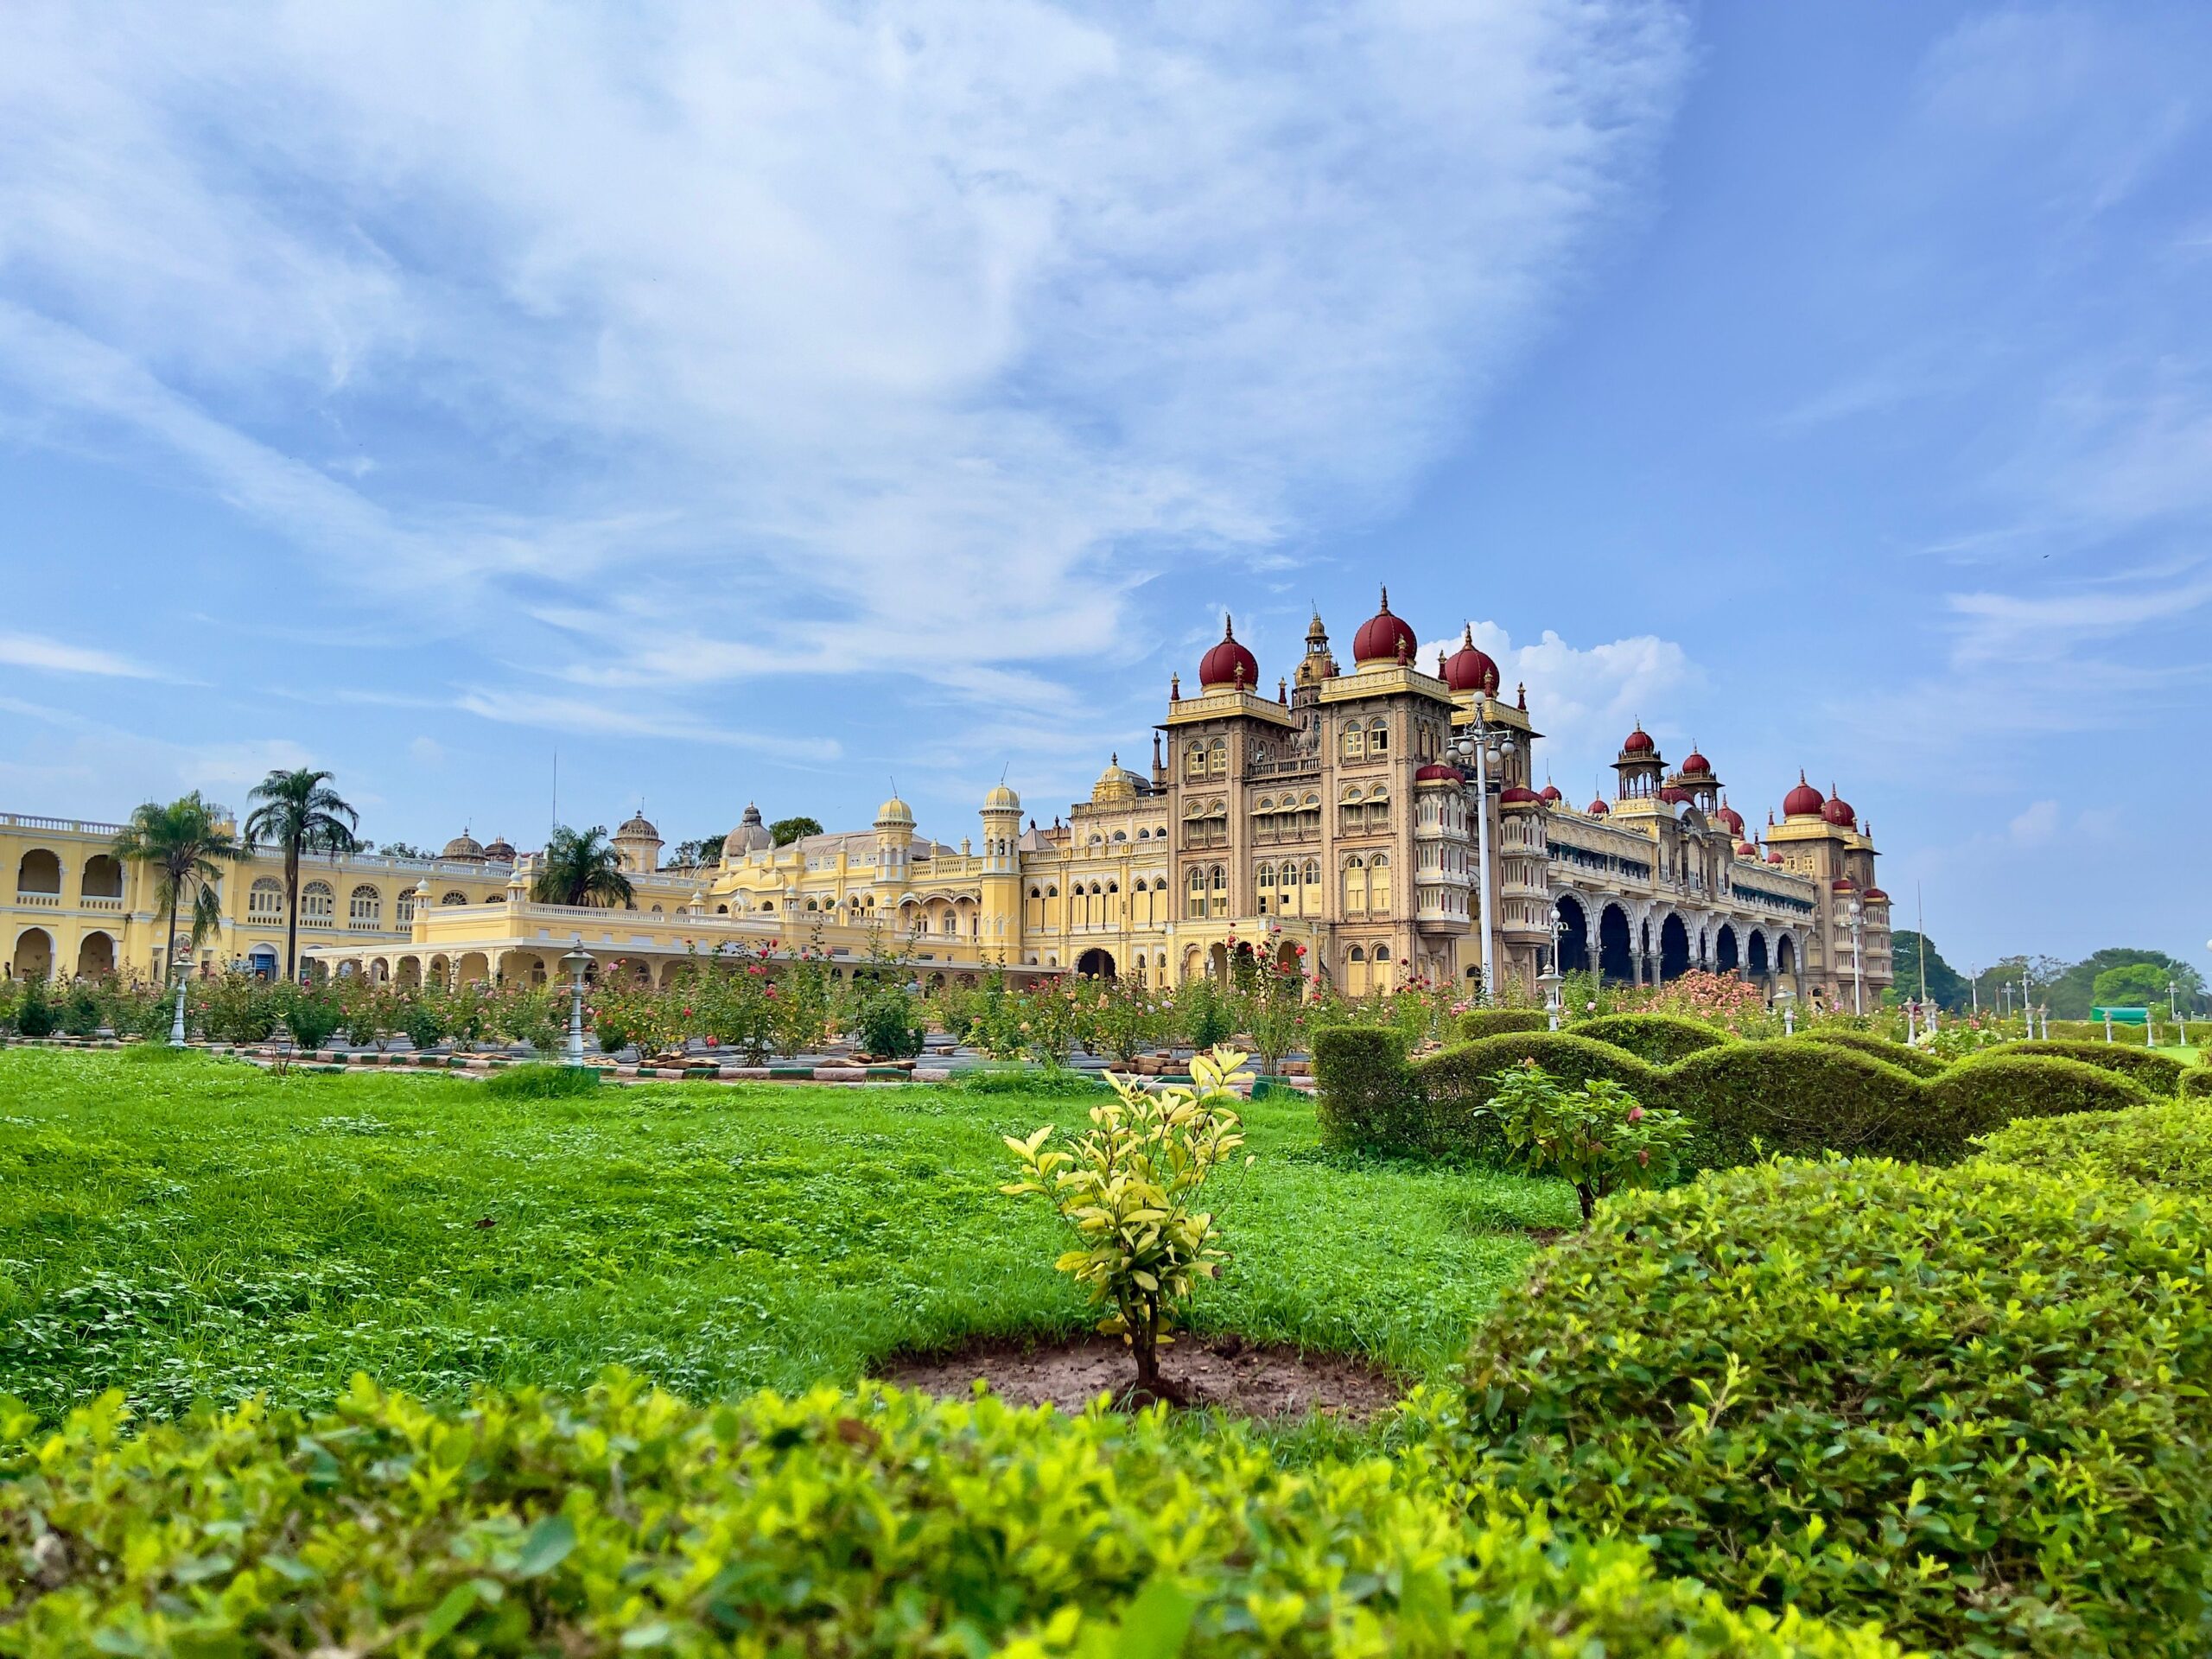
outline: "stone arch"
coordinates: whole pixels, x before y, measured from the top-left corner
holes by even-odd
[[[1572,893],[1561,893],[1554,902],[1559,918],[1557,971],[1563,974],[1589,971],[1591,965],[1591,945],[1587,912],[1581,898]]]
[[[1715,972],[1725,974],[1737,971],[1740,968],[1739,943],[1732,923],[1722,922],[1714,934],[1713,946],[1713,965]]]
[[[1745,972],[1752,979],[1765,979],[1771,970],[1767,935],[1760,929],[1753,926],[1748,932],[1745,947]]]
[[[422,961],[417,956],[404,955],[397,959],[395,973],[395,981],[402,987],[410,988],[419,988],[422,979]]]
[[[59,895],[61,890],[61,864],[58,855],[49,849],[34,848],[26,851],[20,859],[16,880],[16,890],[19,894]]]
[[[1077,959],[1074,969],[1078,976],[1111,981],[1116,976],[1116,965],[1113,955],[1101,948],[1094,947],[1083,951]]]
[[[1636,977],[1635,956],[1630,919],[1624,908],[1618,903],[1606,903],[1600,912],[1598,932],[1598,967],[1603,981],[1613,983],[1634,983]]]
[[[491,967],[486,954],[481,951],[467,951],[460,957],[455,966],[456,979],[461,984],[489,982],[491,977]]]
[[[1658,931],[1658,959],[1659,978],[1662,983],[1681,976],[1691,966],[1691,944],[1687,925],[1679,912],[1669,912],[1662,920]]]
[[[101,898],[118,899],[124,898],[124,870],[121,862],[111,853],[97,853],[88,859],[81,874],[80,893],[86,899]]]
[[[1798,954],[1794,937],[1786,931],[1777,935],[1774,955],[1775,972],[1777,977],[1795,980],[1797,972]]]
[[[10,970],[14,977],[21,979],[33,978],[44,979],[51,976],[54,965],[54,940],[45,929],[35,926],[22,930],[16,937],[10,961]]]
[[[84,935],[79,944],[75,973],[80,977],[98,980],[112,976],[117,969],[116,942],[112,936],[103,931],[94,930]]]

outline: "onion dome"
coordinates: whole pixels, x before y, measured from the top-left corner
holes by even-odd
[[[1610,809],[1606,802],[1600,797],[1593,799],[1586,810],[1587,816],[1600,817],[1608,816]]]
[[[1642,728],[1639,723],[1624,741],[1621,751],[1624,754],[1638,754],[1656,753],[1656,744],[1651,736]]]
[[[1465,784],[1465,776],[1456,766],[1442,762],[1432,762],[1419,768],[1414,774],[1415,783],[1440,782]]]
[[[1452,691],[1491,692],[1497,687],[1498,672],[1496,662],[1472,643],[1471,624],[1464,627],[1461,646],[1445,661],[1442,677]]]
[[[1541,799],[1548,805],[1559,805],[1563,800],[1563,794],[1555,785],[1548,782],[1547,786],[1540,792]]]
[[[1832,825],[1847,829],[1856,827],[1856,816],[1854,809],[1840,797],[1834,794],[1833,790],[1825,804],[1820,809],[1822,819]]]
[[[484,853],[487,861],[493,862],[513,863],[517,856],[516,849],[502,837],[496,837],[493,842],[485,845]]]
[[[616,831],[614,840],[639,839],[658,841],[660,837],[657,828],[639,813],[625,821]]]
[[[767,850],[772,848],[772,836],[765,824],[757,804],[748,803],[739,827],[724,838],[724,856],[734,856],[752,852]]]
[[[982,810],[985,811],[1007,810],[1018,812],[1021,804],[1016,791],[1002,783],[990,789],[984,798]],[[1120,771],[1117,766],[1109,771]]]
[[[1784,861],[1783,855],[1777,850],[1770,850],[1766,854],[1766,861],[1770,865],[1782,865]]]
[[[1501,805],[1540,804],[1541,798],[1535,791],[1520,785],[1512,785],[1503,790],[1498,797]]]
[[[911,809],[901,798],[894,795],[882,803],[879,808],[874,821],[875,827],[900,826],[911,829],[916,822]]]
[[[1727,804],[1724,797],[1722,804],[1713,815],[1716,821],[1726,826],[1732,833],[1740,838],[1744,836],[1745,822],[1741,816]]]
[[[1201,690],[1230,687],[1249,690],[1258,683],[1258,665],[1253,654],[1234,639],[1232,620],[1224,615],[1224,638],[1208,651],[1202,658],[1198,670]]]
[[[1839,893],[1847,893],[1854,891],[1854,885],[1848,877],[1838,877],[1831,884],[1832,891]]]
[[[1389,664],[1412,660],[1418,645],[1411,626],[1389,611],[1386,587],[1382,590],[1379,613],[1363,624],[1355,634],[1353,655],[1356,665],[1363,666],[1372,663]]]
[[[1684,774],[1712,775],[1712,768],[1709,760],[1694,747],[1688,756],[1682,762],[1679,770]]]
[[[1782,808],[1786,817],[1815,817],[1820,815],[1825,800],[1818,790],[1808,785],[1802,770],[1800,783],[1785,795]]]
[[[1094,804],[1106,805],[1126,804],[1137,798],[1142,780],[1134,772],[1120,765],[1117,753],[1109,756],[1109,764],[1094,785],[1091,798]]]
[[[1759,850],[1756,844],[1747,840],[1740,842],[1736,849],[1738,857],[1757,860],[1760,857]]]
[[[485,849],[465,830],[446,844],[441,855],[444,860],[476,862],[483,862],[486,859]]]
[[[1863,897],[1867,902],[1889,903],[1889,896],[1886,892],[1878,887],[1870,887],[1865,890]]]

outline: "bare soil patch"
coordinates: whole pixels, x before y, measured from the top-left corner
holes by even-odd
[[[1386,1372],[1358,1358],[1249,1344],[1231,1336],[1211,1338],[1181,1338],[1160,1357],[1163,1379],[1185,1404],[1266,1419],[1320,1412],[1359,1422],[1388,1409],[1402,1397],[1403,1390]],[[1027,1407],[1046,1402],[1071,1414],[1081,1411],[1101,1393],[1114,1395],[1117,1404],[1130,1405],[1135,1367],[1126,1347],[1118,1340],[1092,1334],[1054,1343],[978,1342],[949,1352],[906,1357],[890,1362],[879,1374],[882,1381],[946,1397],[965,1398],[979,1377],[1007,1403]]]

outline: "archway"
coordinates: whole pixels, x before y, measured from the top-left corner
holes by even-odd
[[[1796,975],[1797,955],[1793,939],[1789,934],[1783,934],[1777,939],[1775,956],[1775,966],[1777,977],[1790,980],[1794,983]]]
[[[1599,968],[1603,981],[1614,983],[1633,983],[1636,976],[1629,920],[1624,910],[1617,905],[1607,905],[1601,913],[1599,930]]]
[[[1364,947],[1355,945],[1350,948],[1347,958],[1345,976],[1347,995],[1355,997],[1363,997],[1369,993],[1370,986],[1369,969]]]
[[[116,971],[116,955],[115,942],[111,936],[103,931],[97,931],[86,934],[80,942],[76,972],[80,978],[104,979],[113,976]]]
[[[1766,978],[1770,969],[1766,937],[1762,931],[1755,928],[1750,931],[1747,940],[1745,965],[1748,976],[1755,980]]]
[[[1662,922],[1659,936],[1659,976],[1662,983],[1679,977],[1688,969],[1690,963],[1690,947],[1687,927],[1679,915],[1669,913]]]
[[[1210,976],[1218,984],[1226,985],[1229,978],[1228,952],[1225,944],[1217,943],[1210,947],[1207,955],[1207,970]]]
[[[472,951],[462,954],[456,966],[457,979],[461,984],[487,982],[491,977],[489,962],[483,952]]]
[[[58,855],[48,849],[31,849],[20,860],[16,888],[19,894],[58,895],[61,890],[61,869]]]
[[[80,891],[86,899],[102,898],[118,899],[124,897],[124,872],[120,861],[111,854],[95,854],[87,861],[82,873]]]
[[[51,976],[54,963],[54,944],[51,936],[43,929],[33,927],[24,930],[17,938],[11,959],[11,971],[17,979],[45,979]]]
[[[420,958],[410,954],[397,958],[396,981],[402,988],[415,988],[421,987],[422,966]]]
[[[253,947],[247,954],[247,970],[254,976],[265,981],[272,981],[278,977],[279,963],[277,953],[274,947],[267,944],[259,944]]]
[[[1104,949],[1094,947],[1083,951],[1077,959],[1075,968],[1078,976],[1110,981],[1116,977],[1116,965],[1114,957]]]
[[[1735,971],[1739,966],[1738,943],[1732,924],[1723,923],[1715,933],[1713,947],[1713,968],[1716,972],[1725,974]]]
[[[1563,894],[1555,901],[1560,920],[1557,969],[1561,975],[1587,971],[1591,966],[1587,914],[1580,900],[1569,894]]]

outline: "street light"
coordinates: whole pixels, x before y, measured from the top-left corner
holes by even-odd
[[[1493,733],[1484,720],[1482,696],[1478,696],[1473,707],[1471,721],[1450,741],[1449,750],[1463,766],[1471,760],[1475,773],[1483,1001],[1494,1002],[1496,993],[1493,938],[1494,908],[1491,844],[1488,826],[1490,789],[1488,766],[1493,747],[1501,763],[1516,751],[1516,743],[1510,730]]]
[[[186,1046],[186,1030],[185,1010],[188,974],[177,973],[172,962],[172,971],[176,976],[176,995],[172,1026],[168,1046],[173,1049],[181,1049]]]
[[[563,1057],[564,1064],[570,1067],[581,1069],[584,1065],[582,1008],[586,970],[593,961],[591,955],[582,948],[581,935],[574,938],[574,947],[560,959],[563,965],[569,969],[572,975],[572,1001]]]
[[[1796,994],[1790,988],[1785,987],[1777,990],[1773,1000],[1782,1009],[1785,1025],[1785,1036],[1794,1036],[1794,1006]]]
[[[1861,942],[1863,922],[1863,908],[1859,899],[1855,897],[1851,901],[1848,915],[1848,923],[1853,942],[1854,1008],[1854,1015],[1863,1015],[1863,978]]]

